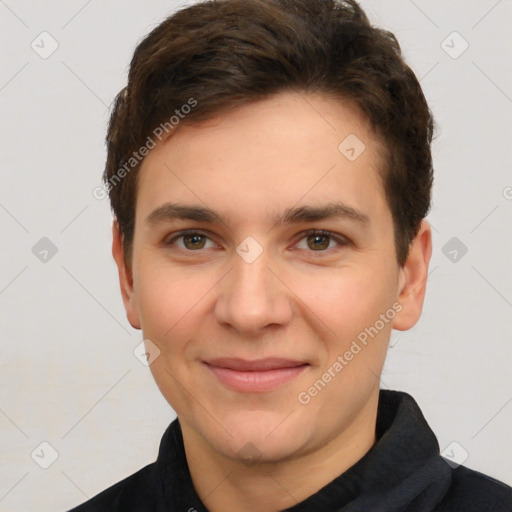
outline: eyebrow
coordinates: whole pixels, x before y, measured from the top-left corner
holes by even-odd
[[[357,209],[339,202],[331,202],[323,205],[313,206],[308,205],[304,206],[288,208],[281,214],[273,218],[274,225],[293,224],[303,222],[309,222],[329,219],[333,218],[350,220],[362,225],[367,225],[371,222],[369,216]],[[144,221],[150,225],[154,225],[179,219],[213,224],[218,223],[227,224],[222,215],[207,207],[174,203],[169,202],[158,207],[149,214]]]

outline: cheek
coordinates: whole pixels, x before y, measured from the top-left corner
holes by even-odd
[[[342,268],[315,274],[302,274],[294,279],[296,283],[294,290],[299,298],[333,331],[344,338],[344,334],[358,328],[364,328],[369,321],[374,322],[390,305],[390,287],[384,276],[379,277],[372,272],[365,272],[355,268]]]
[[[187,273],[186,269],[174,269],[166,265],[153,263],[145,266],[140,276],[141,285],[138,290],[138,302],[144,336],[156,340],[162,350],[177,349],[180,343],[184,344],[193,334],[192,329],[200,323],[198,317],[202,314],[207,302],[206,298],[216,281],[213,277],[203,273],[199,279],[197,273]]]
[[[305,305],[315,313],[309,316],[311,321],[316,323],[310,329],[318,333],[319,326],[324,323],[330,331],[322,339],[324,354],[319,360],[320,364],[315,377],[311,381],[312,387],[318,379],[330,378],[333,371],[336,376],[334,382],[316,403],[316,407],[330,409],[333,404],[346,403],[346,396],[362,396],[380,380],[375,376],[380,374],[386,356],[388,342],[391,330],[391,316],[381,319],[381,315],[387,312],[395,313],[392,309],[393,299],[390,289],[391,276],[377,272],[359,271],[355,268],[344,268],[321,278],[308,276],[302,277],[297,295],[304,298]],[[332,417],[339,419],[338,412],[334,411]]]

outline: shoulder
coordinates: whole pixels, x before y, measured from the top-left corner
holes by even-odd
[[[435,509],[435,512],[478,512],[510,512],[512,509],[512,488],[504,483],[489,476],[464,466],[458,466],[452,473],[451,484],[440,506]]]
[[[157,460],[117,483],[77,507],[73,508],[68,512],[140,512],[159,511],[167,509],[165,503],[175,495],[183,492],[182,483],[184,473],[188,470],[181,435],[181,429],[177,418],[167,428],[161,440]]]
[[[158,489],[156,484],[155,471],[156,464],[152,463],[133,474],[110,487],[84,503],[70,510],[69,512],[114,512],[118,511],[127,512],[140,512],[154,510],[158,496]]]

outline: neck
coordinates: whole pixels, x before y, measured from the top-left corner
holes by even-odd
[[[293,506],[309,497],[340,475],[362,458],[376,442],[375,430],[378,399],[378,395],[370,400],[367,405],[349,426],[322,445],[283,461],[259,463],[249,467],[241,462],[228,458],[216,451],[194,430],[185,423],[181,424],[187,461],[193,484],[198,495],[210,512],[271,512],[285,509]]]

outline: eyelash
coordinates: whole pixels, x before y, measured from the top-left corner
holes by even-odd
[[[338,246],[333,249],[340,248],[348,246],[352,243],[348,238],[325,230],[317,229],[311,229],[301,233],[296,243],[310,236],[324,236],[336,242]],[[188,230],[180,232],[170,239],[164,241],[164,245],[168,246],[173,245],[175,241],[187,235],[197,234],[205,237],[211,240],[211,237],[199,230]],[[334,248],[319,250],[319,251],[310,250],[307,252],[316,253],[327,253]],[[194,250],[182,249],[187,252],[193,253],[196,252],[201,253],[201,249]]]

